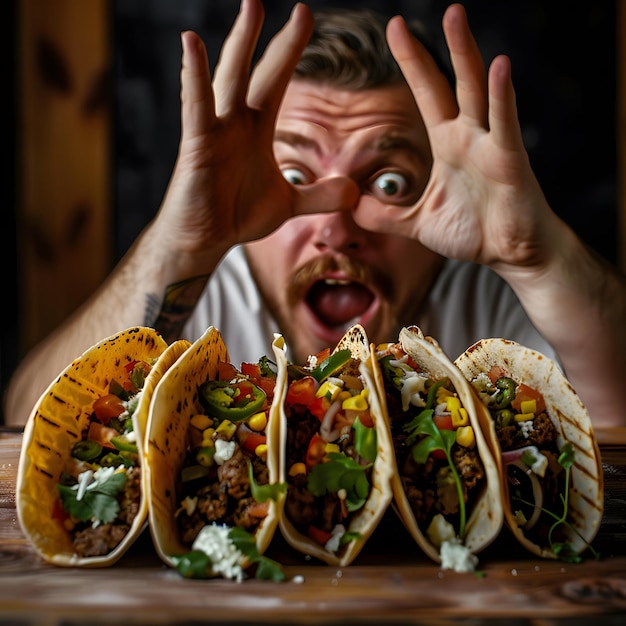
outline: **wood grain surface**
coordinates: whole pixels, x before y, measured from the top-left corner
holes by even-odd
[[[537,559],[521,551],[505,532],[480,555],[480,574],[460,574],[441,569],[421,553],[390,509],[354,564],[340,569],[312,562],[290,550],[278,534],[267,553],[283,563],[287,579],[282,584],[249,579],[239,583],[228,580],[185,580],[156,557],[148,530],[116,565],[103,569],[58,568],[43,563],[20,531],[15,511],[15,482],[21,443],[20,432],[0,431],[0,626],[160,625],[196,626],[203,623],[232,624],[505,624],[509,626],[559,624],[626,624],[626,431],[599,435],[605,476],[605,516],[595,544],[603,558],[572,564]]]

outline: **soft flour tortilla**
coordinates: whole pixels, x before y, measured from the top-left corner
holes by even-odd
[[[172,567],[176,566],[174,558],[190,551],[190,546],[183,543],[179,534],[175,514],[180,505],[180,476],[185,461],[189,439],[190,420],[194,415],[206,413],[199,400],[198,388],[204,381],[217,379],[219,362],[230,362],[229,354],[219,331],[214,327],[209,327],[205,333],[195,342],[160,382],[156,388],[150,410],[146,440],[148,464],[147,478],[150,497],[149,521],[151,533],[156,550],[163,562]],[[261,555],[270,544],[277,526],[281,499],[269,501],[269,511],[255,534],[257,550]],[[275,483],[278,475],[277,464],[275,458],[274,427],[278,419],[273,417],[277,398],[275,394],[266,433],[268,449],[267,462],[270,484]],[[280,387],[280,377],[276,384],[276,395]]]
[[[360,539],[355,539],[345,544],[334,554],[298,531],[283,512],[280,519],[281,532],[288,543],[301,553],[315,557],[331,565],[347,566],[355,559],[375,529],[392,500],[391,481],[393,470],[391,440],[382,416],[382,410],[375,386],[375,355],[369,343],[364,329],[358,324],[347,331],[333,351],[349,349],[353,357],[361,361],[360,371],[363,377],[364,387],[370,389],[368,400],[371,414],[377,434],[377,454],[372,471],[370,496],[362,509],[351,517],[350,523],[346,531],[360,534]],[[280,405],[280,461],[281,481],[286,482],[286,469],[287,418],[285,412],[283,395]],[[288,363],[284,351],[275,351],[279,371],[287,378]],[[282,386],[282,393],[286,394],[288,384]]]
[[[478,453],[485,471],[485,479],[482,493],[476,501],[471,511],[467,512],[466,534],[463,543],[469,551],[475,554],[487,547],[499,534],[503,523],[503,513],[500,497],[500,480],[495,462],[481,431],[475,408],[476,398],[470,385],[442,350],[434,339],[424,336],[419,328],[412,326],[401,330],[399,340],[404,350],[422,370],[434,379],[449,378],[455,389],[462,404],[467,410],[470,424],[474,431]],[[394,498],[393,505],[411,536],[430,558],[437,562],[441,562],[439,548],[432,543],[426,534],[426,529],[419,527],[405,492],[399,472],[395,470],[392,480],[392,485]],[[382,374],[378,365],[376,366],[378,394],[383,400],[386,396]],[[390,420],[385,403],[383,403],[385,418],[391,429]],[[394,456],[392,463],[396,467],[395,452],[392,443],[391,450]]]
[[[585,407],[555,361],[518,343],[500,338],[491,338],[478,341],[456,359],[456,364],[470,383],[481,373],[488,373],[493,365],[501,368],[505,375],[519,383],[523,383],[541,393],[545,401],[547,412],[558,433],[558,449],[569,441],[574,447],[575,461],[571,469],[568,519],[581,535],[568,530],[568,540],[575,553],[581,553],[594,538],[599,529],[603,513],[603,474],[599,447],[593,431],[590,417]],[[520,543],[533,553],[542,557],[557,558],[549,547],[537,545],[526,538],[522,528],[516,523],[510,503],[506,473],[501,458],[501,451],[493,421],[485,405],[477,399],[485,433],[494,454],[502,480],[502,497],[506,523]]]
[[[127,535],[113,551],[106,555],[95,557],[80,557],[74,552],[71,535],[52,514],[60,497],[56,487],[70,457],[73,445],[82,439],[82,434],[88,425],[94,401],[107,393],[112,379],[124,379],[124,368],[133,361],[158,359],[146,378],[133,419],[138,444],[143,441],[151,397],[157,382],[188,346],[188,342],[176,342],[169,347],[163,338],[152,328],[134,327],[107,338],[85,352],[64,370],[42,395],[31,413],[25,427],[18,471],[16,490],[16,507],[20,524],[24,533],[44,560],[59,566],[86,567],[98,567],[111,565],[123,555],[144,528],[147,519],[148,505],[144,489],[141,497],[140,508]],[[142,472],[142,486],[145,475],[144,450],[139,444],[139,456]]]

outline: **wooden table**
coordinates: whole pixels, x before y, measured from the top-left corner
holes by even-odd
[[[15,513],[15,482],[22,433],[0,429],[0,626],[160,625],[195,626],[204,623],[237,624],[438,624],[504,624],[508,626],[562,624],[573,626],[601,621],[601,625],[626,623],[626,430],[599,431],[605,475],[605,516],[595,544],[604,558],[575,565],[530,557],[511,542],[506,531],[479,557],[482,576],[444,571],[419,552],[391,509],[355,562],[344,569],[314,564],[290,550],[278,533],[267,554],[285,563],[286,582],[211,580],[186,580],[163,565],[154,552],[148,530],[116,565],[105,569],[58,568],[42,562],[22,534]]]

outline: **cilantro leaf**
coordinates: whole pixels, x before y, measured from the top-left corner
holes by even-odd
[[[97,480],[89,485],[85,491],[81,500],[77,500],[78,487],[59,484],[57,485],[63,508],[68,513],[81,521],[86,521],[94,519],[104,523],[109,523],[115,520],[120,510],[120,506],[117,500],[117,496],[124,488],[127,478],[125,472],[115,472],[105,480]]]
[[[307,487],[315,497],[328,493],[336,493],[341,489],[346,489],[346,504],[348,511],[354,511],[360,509],[365,503],[369,494],[370,486],[366,471],[373,465],[362,465],[350,457],[342,453],[332,452],[327,455],[328,460],[315,465],[310,472],[307,479]]]
[[[252,463],[248,460],[248,473],[250,484],[251,493],[255,501],[261,503],[271,499],[271,500],[277,501],[281,493],[286,493],[287,489],[287,483],[280,483],[259,485],[256,481],[254,477]]]

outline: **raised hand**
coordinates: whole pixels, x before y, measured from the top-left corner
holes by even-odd
[[[182,137],[174,173],[155,226],[168,246],[187,254],[217,258],[234,244],[264,237],[294,215],[314,211],[325,205],[324,198],[340,181],[330,181],[304,188],[296,188],[285,181],[274,160],[272,144],[276,117],[283,93],[311,33],[313,18],[308,8],[301,4],[296,5],[287,24],[271,41],[250,77],[250,66],[264,18],[263,8],[259,0],[243,0],[239,14],[221,52],[212,83],[205,47],[198,35],[190,31],[182,33],[183,65],[181,73]]]
[[[554,246],[554,235],[562,225],[550,209],[531,169],[519,127],[509,59],[502,55],[494,59],[487,74],[477,45],[470,31],[465,12],[461,5],[451,5],[444,15],[443,27],[456,79],[456,97],[447,80],[423,46],[411,36],[403,19],[397,16],[390,21],[387,32],[388,43],[407,80],[425,122],[433,155],[433,166],[428,184],[419,201],[412,207],[386,207],[386,211],[368,211],[368,201],[362,202],[355,218],[364,227],[400,234],[407,233],[433,250],[446,256],[487,264],[497,269],[507,266],[542,266]]]

